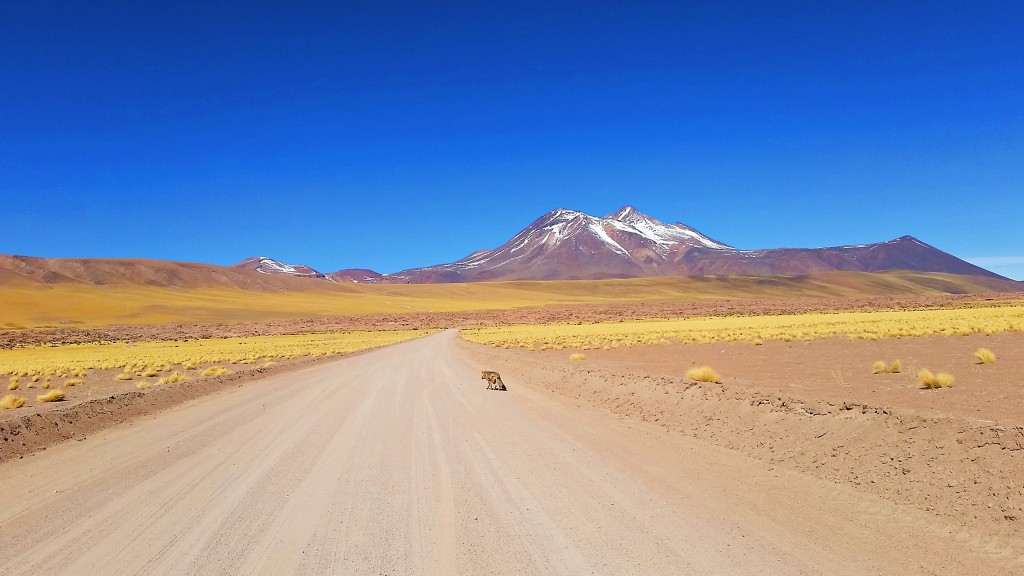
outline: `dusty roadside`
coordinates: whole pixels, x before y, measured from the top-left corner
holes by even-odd
[[[244,385],[249,382],[274,375],[283,375],[314,366],[340,357],[358,355],[361,351],[346,355],[291,360],[267,367],[249,366],[228,374],[138,390],[132,386],[115,390],[108,386],[103,394],[81,401],[45,404],[27,413],[21,414],[16,411],[0,411],[0,462],[24,457],[56,444],[70,440],[84,440],[87,436],[119,424],[139,419],[201,397]]]
[[[959,527],[934,534],[931,526],[921,526],[922,534],[985,546],[1010,559],[1024,555],[1024,423],[1015,420],[993,421],[828,397],[812,388],[785,391],[730,384],[704,384],[652,370],[645,374],[627,364],[606,362],[600,367],[565,360],[569,351],[559,351],[560,362],[550,354],[490,348],[461,341],[460,345],[485,368],[501,371],[508,381],[556,393],[581,405],[598,408],[623,420],[655,424],[665,429],[727,448],[783,469],[808,474],[944,518],[940,525]]]

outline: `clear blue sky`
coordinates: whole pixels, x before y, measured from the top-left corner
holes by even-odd
[[[0,252],[41,256],[137,257],[230,264],[257,253],[323,270],[365,266],[383,272],[453,260],[481,248],[493,248],[548,210],[561,206],[603,216],[628,203],[664,222],[680,221],[737,248],[808,247],[881,241],[908,234],[1003,274],[1024,279],[1024,4],[1018,0],[975,2],[506,2],[383,2],[3,2],[0,12]]]

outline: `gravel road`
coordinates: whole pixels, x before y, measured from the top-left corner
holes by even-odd
[[[979,558],[958,544],[915,538],[929,518],[809,477],[773,470],[760,462],[708,444],[676,437],[551,396],[505,373],[508,392],[486,391],[478,360],[452,331],[253,382],[0,466],[0,574],[274,574],[817,574],[946,573],[963,567],[984,570]]]

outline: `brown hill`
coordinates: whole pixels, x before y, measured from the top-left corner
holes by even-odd
[[[253,270],[266,274],[276,274],[309,278],[326,278],[325,274],[304,265],[295,265],[285,264],[267,257],[259,256],[248,258],[232,266],[239,269]]]
[[[773,301],[781,299],[807,298],[837,302],[861,297],[926,296],[1024,291],[1024,283],[988,277],[912,272],[829,272],[807,275],[777,276],[678,276],[576,281],[525,281],[459,284],[448,283],[375,285],[292,277],[210,265],[147,260],[62,259],[0,256],[0,330],[37,327],[181,324],[253,322],[331,317],[356,317],[376,313],[393,325],[402,325],[399,319],[409,314],[449,314],[462,311],[487,311],[532,308],[547,310],[566,305],[612,306],[627,303],[644,308],[655,302],[683,305],[697,301]],[[506,313],[506,321],[516,321]]]
[[[265,274],[258,271],[204,264],[141,259],[59,258],[41,258],[13,255],[0,255],[0,286],[35,284],[45,285],[135,286],[190,289],[197,288],[237,288],[251,290],[275,290],[298,291],[330,289],[336,285],[326,282],[311,282],[306,278]]]

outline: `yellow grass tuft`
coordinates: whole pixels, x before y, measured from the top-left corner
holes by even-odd
[[[193,370],[197,369],[198,365],[198,361],[194,360],[188,360],[182,363],[183,369],[188,370]]]
[[[201,376],[207,377],[208,376],[215,376],[232,373],[231,371],[225,367],[221,366],[212,366],[201,372]]]
[[[897,359],[890,365],[883,361],[876,361],[872,367],[874,374],[887,373],[901,373],[901,362]]]
[[[64,382],[64,387],[70,387],[79,385],[83,384],[83,381],[79,379],[70,379]]]
[[[927,369],[923,369],[918,372],[917,377],[923,388],[928,389],[934,389],[951,387],[955,378],[951,374],[943,373],[934,374]]]
[[[141,375],[141,376],[146,377],[154,377],[158,376],[159,372],[157,369],[150,367],[145,370]]]
[[[50,383],[49,381],[45,381],[41,386],[42,389],[49,389],[50,387]]]
[[[262,366],[262,368],[268,368],[273,366],[276,365],[276,361],[273,359],[268,359]]]
[[[9,391],[13,391],[18,390],[20,386],[17,380],[12,379],[11,383],[7,386]]]
[[[148,381],[141,381],[135,384],[138,389],[145,389],[149,387],[150,385]]]
[[[721,376],[710,367],[708,366],[702,366],[700,367],[693,368],[686,372],[687,379],[688,378],[701,382],[721,383]]]
[[[187,381],[189,378],[181,374],[177,370],[169,376],[164,379],[168,383],[175,383]]]
[[[116,379],[122,381],[132,380],[133,378],[133,374],[129,371],[126,370],[116,376]]]
[[[581,361],[585,359],[585,355],[581,353],[574,353],[569,356],[569,360],[572,361]]]
[[[980,364],[990,364],[996,362],[996,355],[990,350],[986,348],[979,348],[974,354]]]
[[[0,399],[0,409],[17,409],[25,403],[26,399],[12,394],[9,394]]]
[[[57,390],[53,390],[43,395],[37,396],[37,401],[41,403],[53,402],[58,401],[62,401],[65,399],[65,395],[63,391]]]

